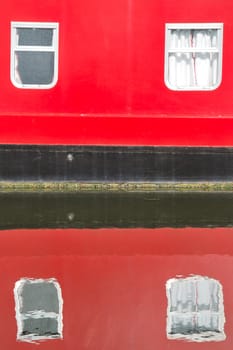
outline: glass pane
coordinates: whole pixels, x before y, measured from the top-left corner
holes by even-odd
[[[169,48],[172,49],[190,48],[191,44],[190,38],[191,38],[190,30],[178,29],[174,29],[170,31],[170,39]]]
[[[25,313],[32,311],[38,310],[42,310],[46,312],[52,312],[59,313],[59,303],[58,299],[57,290],[54,284],[46,282],[34,283],[30,283],[30,281],[25,283],[22,292],[21,296],[23,301],[20,312]]]
[[[17,28],[18,41],[18,45],[27,46],[52,46],[53,36],[53,29],[39,28]]]
[[[172,49],[177,49],[193,48],[200,49],[204,50],[208,48],[217,48],[218,44],[217,40],[218,38],[218,30],[216,29],[174,29],[170,30],[170,39],[169,48]]]
[[[214,312],[218,312],[219,310],[219,301],[220,289],[219,284],[215,281],[206,279],[202,279],[197,281],[197,303],[198,311],[201,311],[210,310]]]
[[[21,336],[31,335],[36,336],[48,336],[59,335],[58,330],[58,324],[56,319],[52,318],[36,318],[38,319],[33,318],[29,318],[29,319],[23,321],[23,327],[22,331]]]
[[[196,325],[195,317],[191,314],[184,314],[182,315],[178,314],[174,314],[172,315],[171,316],[171,329],[169,333],[170,334],[181,334],[185,335],[192,334],[197,332]]]
[[[195,283],[196,282],[191,279],[179,279],[172,283],[172,285],[170,291],[170,300],[171,304],[170,308],[170,312],[192,312],[196,310],[196,292]]]
[[[19,80],[19,82],[23,84],[34,85],[47,85],[53,83],[54,71],[54,52],[17,51],[16,50],[15,56],[16,54],[15,61],[18,64],[15,64],[15,75]]]
[[[212,314],[209,312],[202,312],[198,314],[197,321],[197,328],[199,332],[206,332],[211,331],[216,332],[220,332],[219,321],[219,315],[217,314]]]
[[[191,39],[192,47],[199,48],[204,50],[206,48],[216,48],[217,46],[217,29],[205,29],[207,30],[201,29],[197,29],[195,30],[191,30]]]
[[[218,53],[206,53],[170,53],[168,57],[168,81],[171,86],[176,89],[195,88],[206,89],[214,87],[218,84],[218,75],[219,57]]]

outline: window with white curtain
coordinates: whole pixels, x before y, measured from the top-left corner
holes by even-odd
[[[202,23],[195,23],[191,24],[185,23],[181,24],[166,24],[165,53],[165,82],[168,88],[175,90],[211,90],[215,89],[220,85],[222,76],[222,59],[223,23],[210,23],[206,24]]]
[[[222,287],[219,281],[205,276],[190,276],[192,277],[180,278],[174,278],[167,281],[166,288],[168,301],[167,316],[167,335],[168,339],[180,339],[197,342],[216,341],[221,341],[225,340],[224,326],[225,320],[224,312]]]

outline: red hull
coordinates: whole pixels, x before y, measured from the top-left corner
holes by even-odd
[[[232,97],[233,89],[231,69],[233,54],[233,48],[231,44],[233,4],[226,0],[222,1],[198,0],[189,2],[182,0],[177,3],[171,0],[155,1],[123,1],[92,0],[82,1],[69,0],[63,1],[49,0],[42,4],[29,0],[23,0],[19,3],[14,0],[9,0],[0,14],[1,24],[0,34],[1,40],[1,73],[0,81],[1,89],[0,112],[0,143],[27,144],[121,145],[204,146],[233,146],[232,127]],[[220,87],[213,91],[171,91],[165,86],[164,77],[165,24],[175,22],[181,23],[196,22],[208,23],[217,22],[224,23],[223,68],[223,78]],[[59,61],[58,82],[54,88],[46,90],[22,89],[14,87],[10,80],[10,21],[33,22],[59,22]]]

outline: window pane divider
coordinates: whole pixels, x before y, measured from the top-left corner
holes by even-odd
[[[15,46],[14,51],[29,51],[46,52],[54,52],[54,47],[50,46]]]
[[[188,311],[190,312],[185,311],[181,312],[177,311],[169,311],[170,316],[171,315],[175,315],[179,316],[179,315],[183,317],[188,317],[198,315],[208,314],[209,315],[219,316],[220,314],[220,312],[218,311],[205,310],[202,310],[198,311]]]
[[[54,312],[48,312],[41,310],[36,310],[22,314],[22,319],[25,320],[30,318],[33,319],[50,318],[58,319],[58,314]]]

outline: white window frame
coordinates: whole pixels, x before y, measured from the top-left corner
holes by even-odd
[[[173,278],[168,280],[166,284],[166,293],[168,302],[167,311],[167,339],[178,339],[191,341],[196,342],[224,341],[226,338],[224,331],[225,318],[224,311],[223,295],[222,286],[218,280],[204,276],[193,275],[195,276]],[[218,287],[218,311],[208,310],[200,310],[190,311],[179,309],[179,311],[171,311],[172,307],[172,303],[171,299],[172,297],[171,290],[173,285],[180,281],[184,282],[189,283],[189,282],[195,285],[198,281],[203,281],[203,280],[212,282],[216,286]],[[206,312],[218,317],[218,332],[214,331],[214,330],[185,334],[177,332],[178,333],[172,333],[172,327],[173,323],[172,319],[174,315],[175,316],[182,317],[185,322],[186,317],[193,317],[195,320],[199,315],[204,317]],[[196,299],[194,299],[194,305],[197,307],[198,304]],[[198,294],[198,291],[196,291],[195,298]]]
[[[30,342],[35,342],[43,340],[52,339],[63,339],[63,302],[61,288],[57,280],[53,278],[49,279],[42,279],[22,278],[15,283],[14,293],[15,303],[15,307],[17,326],[17,340],[21,341]],[[57,293],[58,300],[59,306],[59,313],[53,312],[48,312],[41,310],[34,310],[26,313],[22,313],[21,310],[23,303],[23,298],[21,294],[22,289],[26,283],[34,284],[43,283],[52,283],[56,289]],[[31,318],[31,319],[46,318],[52,318],[57,320],[58,327],[57,329],[58,335],[49,335],[39,336],[31,334],[22,335],[23,329],[23,320]]]
[[[209,91],[217,89],[221,83],[222,79],[222,64],[223,42],[223,23],[167,23],[165,26],[165,59],[164,80],[166,85],[170,90],[181,91]],[[168,77],[169,77],[169,53],[218,53],[218,64],[217,81],[216,85],[209,87],[200,87],[196,86],[184,87],[176,87],[170,84]],[[180,29],[192,30],[201,29],[205,30],[206,29],[210,29],[217,30],[218,36],[218,46],[215,48],[202,48],[204,49],[198,48],[178,48],[174,49],[170,48],[170,31],[175,29],[179,30]]]
[[[14,86],[18,88],[29,89],[48,89],[53,88],[56,84],[58,80],[58,43],[59,27],[59,23],[51,22],[11,22],[11,56],[10,73],[11,81]],[[54,52],[54,72],[53,81],[49,84],[27,84],[19,83],[15,78],[16,72],[15,51],[46,52]],[[17,36],[17,28],[28,28],[49,29],[53,29],[53,41],[51,46],[38,46],[34,45],[30,46],[22,45],[18,45],[16,40]]]

